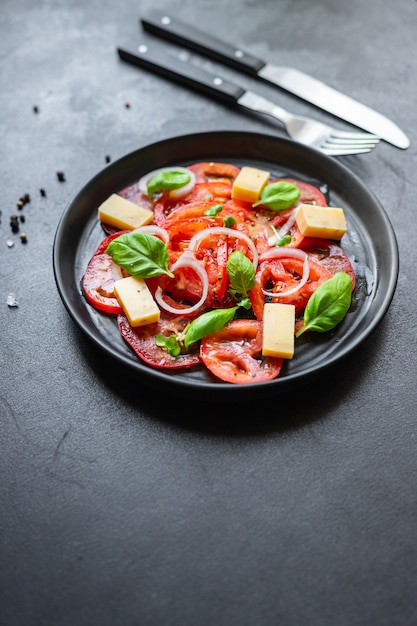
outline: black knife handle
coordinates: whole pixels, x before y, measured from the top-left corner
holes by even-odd
[[[170,55],[158,48],[151,47],[146,43],[131,45],[128,47],[118,47],[118,53],[121,59],[159,74],[165,77],[231,103],[237,104],[238,99],[246,92],[243,88],[230,82],[219,76],[212,74],[174,56]]]
[[[183,45],[223,63],[251,75],[256,75],[261,68],[265,65],[265,62],[209,34],[203,32],[180,21],[165,13],[158,11],[151,11],[148,16],[141,19],[142,26],[147,31],[174,42],[178,44]]]

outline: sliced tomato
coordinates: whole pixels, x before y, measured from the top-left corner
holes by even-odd
[[[226,382],[237,384],[246,384],[271,380],[277,377],[281,370],[283,359],[262,356],[262,323],[255,320],[233,320],[224,328],[202,339],[200,349],[200,356],[207,368],[217,377]]]
[[[158,287],[162,289],[164,301],[169,305],[178,310],[178,314],[187,317],[188,321],[201,314],[207,308],[207,304],[203,305],[195,312],[183,314],[180,309],[188,308],[200,300],[202,291],[202,284],[201,279],[191,267],[186,266],[175,270],[175,278],[171,278],[164,274],[153,278],[147,279],[147,284],[153,296],[155,297],[155,293]]]
[[[120,271],[114,263],[113,260],[106,252],[108,246],[111,241],[127,231],[120,231],[105,238],[99,245],[91,259],[84,274],[82,281],[82,290],[88,302],[97,309],[110,314],[120,314],[122,310],[113,292],[114,281],[121,277]]]
[[[288,295],[280,295],[280,293],[296,287],[303,273],[303,260],[290,257],[285,257],[278,259],[264,260],[259,265],[255,276],[256,284],[250,291],[250,297],[254,314],[258,320],[262,320],[265,300],[295,305],[296,313],[303,312],[311,295],[320,284],[332,276],[331,272],[311,257],[309,258],[310,272],[308,281],[297,291]],[[268,297],[262,292],[263,288],[272,294]]]
[[[174,369],[189,368],[200,363],[201,360],[198,352],[185,354],[181,354],[176,357],[171,356],[167,350],[156,345],[155,336],[161,334],[168,336],[174,335],[178,337],[190,320],[179,317],[169,317],[161,312],[161,317],[159,321],[153,324],[139,327],[131,327],[128,321],[124,314],[118,315],[118,327],[123,338],[128,344],[139,358],[153,367],[160,369]]]
[[[302,247],[308,254],[318,260],[322,266],[326,268],[333,275],[338,272],[345,272],[351,276],[352,280],[352,289],[354,289],[356,280],[354,271],[350,260],[346,252],[338,244],[333,241],[317,238],[305,238]]]
[[[190,239],[199,232],[207,228],[215,226],[223,226],[223,221],[217,217],[203,216],[182,220],[176,220],[165,227],[169,234],[171,249],[175,251],[181,251],[188,247]]]
[[[228,182],[232,182],[236,178],[240,171],[240,168],[234,165],[228,163],[214,162],[201,162],[188,166],[191,171],[195,174],[197,182],[201,182],[222,179]]]
[[[193,189],[190,193],[183,197],[175,199],[170,197],[166,194],[161,196],[155,204],[154,209],[154,222],[160,226],[164,226],[166,219],[174,212],[184,207],[190,208],[205,203],[212,203],[204,205],[204,210],[217,203],[223,203],[231,198],[232,186],[230,182],[219,181],[217,182],[210,182],[196,183]]]

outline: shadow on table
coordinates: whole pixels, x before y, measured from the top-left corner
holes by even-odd
[[[168,388],[156,388],[149,384],[142,384],[138,392],[138,386],[129,384],[130,370],[120,371],[116,376],[113,367],[93,348],[89,349],[85,355],[91,367],[107,388],[120,397],[122,402],[131,406],[142,417],[153,419],[184,429],[202,433],[236,436],[245,436],[301,428],[323,418],[333,412],[340,411],[350,395],[355,393],[358,386],[367,369],[372,367],[372,346],[369,341],[369,346],[362,345],[360,360],[358,352],[354,352],[311,379],[292,389],[262,397],[258,395],[252,399],[247,394],[240,400],[238,393],[233,401],[210,397],[206,394],[177,394]]]

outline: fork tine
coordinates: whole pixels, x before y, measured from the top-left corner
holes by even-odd
[[[331,132],[331,136],[342,139],[367,140],[373,140],[380,141],[380,137],[374,134],[366,132],[339,131],[335,129]]]
[[[341,156],[350,155],[363,154],[371,152],[373,148],[371,147],[346,147],[348,148],[342,147],[328,147],[324,146],[320,147],[320,151],[329,156]]]
[[[380,138],[366,138],[360,139],[348,138],[342,139],[331,135],[325,140],[328,142],[335,145],[342,145],[351,146],[355,145],[362,146],[375,146],[380,142]]]

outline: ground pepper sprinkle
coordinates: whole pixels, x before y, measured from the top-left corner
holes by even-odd
[[[10,226],[13,233],[15,234],[19,232],[19,219],[17,215],[11,215],[10,220]]]

